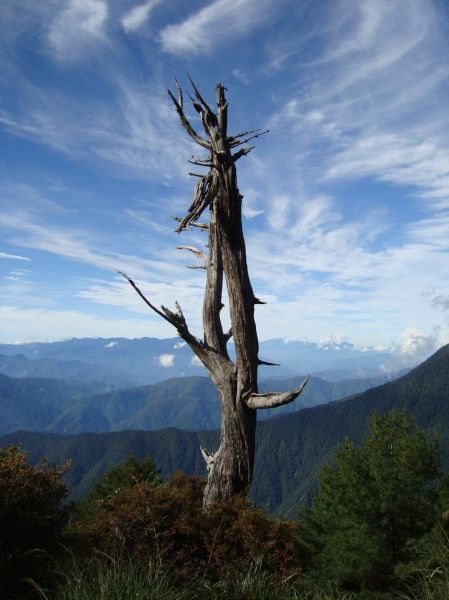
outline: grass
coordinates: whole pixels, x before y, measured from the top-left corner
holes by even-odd
[[[257,600],[358,600],[369,596],[342,592],[328,584],[321,590],[304,590],[291,580],[282,581],[263,570],[261,560],[255,560],[246,572],[230,572],[219,582],[212,582],[203,577],[198,577],[185,584],[177,584],[170,570],[157,560],[146,562],[136,557],[112,557],[99,553],[95,557],[82,561],[68,553],[67,559],[55,568],[56,586],[50,591],[39,590],[42,600]],[[443,530],[431,538],[414,543],[413,548],[416,558],[414,565],[407,570],[406,577],[408,584],[407,591],[387,596],[396,600],[449,600],[449,536]]]
[[[55,571],[56,578],[58,582],[52,591],[40,590],[41,596],[46,600],[193,600],[194,597],[187,587],[180,590],[174,586],[169,575],[163,568],[161,564],[153,561],[146,563],[139,559],[135,558],[112,557],[102,554],[98,555],[84,562],[77,560],[71,554],[67,564],[59,565]]]
[[[228,600],[352,600],[352,595],[335,592],[306,592],[297,590],[291,580],[282,582],[261,568],[261,560],[255,560],[248,571],[239,573],[232,572],[219,582],[211,582],[201,577],[182,585],[177,585],[170,571],[165,568],[160,561],[143,562],[139,558],[111,557],[100,553],[89,560],[81,561],[69,553],[65,562],[58,565],[54,572],[57,583],[52,590],[44,590],[33,584],[43,600]]]
[[[418,541],[413,544],[413,549],[417,558],[413,567],[407,573],[411,580],[408,593],[401,595],[406,600],[449,600],[449,534],[442,529],[435,533],[429,538]]]

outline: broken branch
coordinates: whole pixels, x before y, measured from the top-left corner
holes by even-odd
[[[280,366],[280,364],[266,361],[259,359],[258,358],[257,363],[258,365],[275,366]]]
[[[236,162],[240,158],[249,154],[255,147],[256,146],[251,146],[249,147],[243,148],[241,149],[233,155],[232,156],[234,162]]]
[[[177,312],[175,313],[163,306],[162,305],[160,310],[150,302],[131,278],[121,271],[117,272],[123,276],[147,305],[157,314],[176,328],[179,334],[195,353],[203,362],[207,362],[207,353],[201,341],[190,333],[184,316],[178,302],[175,302]]]
[[[194,130],[189,121],[185,115],[181,106],[170,90],[167,91],[174,104],[181,121],[181,123],[187,132],[194,141],[203,147],[209,150],[211,149],[211,145]]]
[[[121,271],[117,272],[124,277],[133,288],[136,292],[149,307],[160,316],[166,320],[171,322],[166,315],[150,302],[144,295],[135,283],[128,275]]]
[[[197,220],[208,205],[214,200],[219,188],[219,182],[215,172],[211,171],[206,175],[195,186],[194,198],[186,216],[180,221],[180,225],[174,230],[179,233],[188,227],[192,222]]]
[[[260,131],[244,139],[239,140],[234,138],[238,137],[234,135],[233,141],[230,142],[230,146],[233,147],[239,146],[252,140],[258,138],[267,133],[269,133],[270,129],[266,129],[268,130]]]
[[[183,108],[183,95],[182,90],[176,78],[175,77],[175,82],[178,94],[178,103],[181,108],[182,110]]]
[[[282,393],[277,393],[251,394],[245,402],[248,407],[254,409],[266,409],[278,407],[291,402],[295,400],[300,394],[309,380],[309,376],[307,376],[301,384],[296,388],[290,391]]]
[[[209,224],[205,223],[192,222],[187,226],[184,228],[189,231],[192,227],[197,228],[204,231],[208,231],[209,229]],[[182,218],[175,216],[170,217],[177,222],[180,223],[182,222]]]
[[[192,246],[177,246],[177,249],[182,250],[187,250],[193,253],[196,257],[201,259],[204,263],[203,267],[200,268],[207,268],[208,261],[208,257],[205,253],[198,249]]]
[[[224,332],[224,338],[226,344],[232,336],[232,328],[230,328],[225,334]]]
[[[201,95],[199,91],[189,74],[187,74],[190,82],[193,88],[197,99],[203,106],[207,112],[212,112],[211,108],[209,106],[206,102]]]
[[[209,453],[202,447],[200,447],[200,450],[203,457],[206,463],[207,470],[209,471],[212,467],[215,459],[214,455]]]

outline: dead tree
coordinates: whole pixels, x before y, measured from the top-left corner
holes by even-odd
[[[176,328],[181,338],[186,342],[208,371],[219,392],[221,400],[221,436],[219,449],[212,453],[200,448],[207,465],[208,478],[204,493],[204,508],[214,502],[247,491],[252,480],[255,450],[256,410],[281,406],[294,400],[305,386],[307,379],[298,387],[287,393],[271,393],[259,394],[257,379],[258,365],[266,363],[258,358],[258,339],[254,314],[255,304],[264,304],[254,296],[248,272],[241,216],[242,197],[237,186],[236,162],[252,150],[252,146],[244,145],[267,132],[257,129],[229,136],[227,130],[228,103],[225,97],[225,87],[218,82],[216,89],[216,112],[214,112],[191,81],[194,97],[190,97],[194,108],[200,116],[204,134],[197,133],[184,112],[183,93],[176,81],[177,94],[168,91],[184,128],[188,134],[207,154],[202,158],[192,157],[191,164],[208,169],[207,175],[191,173],[199,178],[195,187],[193,201],[185,216],[178,220],[177,233],[196,227],[208,233],[208,255],[191,246],[181,246],[202,260],[207,273],[202,314],[204,331],[204,339],[198,339],[190,331],[181,308],[177,302],[175,313],[162,305],[161,310],[150,302],[130,278],[123,274],[138,294],[151,309]],[[223,332],[220,316],[224,277],[228,290],[231,330]],[[232,336],[235,348],[235,361],[231,360],[227,348],[227,343]],[[198,223],[199,216],[207,212],[209,216],[208,223]]]

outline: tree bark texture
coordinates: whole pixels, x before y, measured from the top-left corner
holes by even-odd
[[[200,114],[204,135],[198,134],[192,126],[184,111],[183,92],[176,81],[177,95],[168,91],[183,126],[190,137],[208,153],[204,158],[192,157],[191,163],[209,169],[205,175],[190,174],[199,178],[195,187],[193,201],[185,216],[176,220],[180,223],[175,231],[180,232],[196,227],[208,232],[208,256],[200,250],[190,246],[179,246],[201,259],[207,272],[202,315],[204,334],[202,341],[191,334],[180,306],[176,303],[176,313],[163,306],[159,309],[148,300],[134,282],[126,275],[122,274],[151,309],[173,325],[207,369],[220,394],[221,404],[221,435],[219,448],[212,454],[201,448],[209,472],[204,494],[205,509],[212,503],[249,490],[253,475],[257,409],[270,408],[291,402],[300,394],[307,380],[291,392],[283,393],[259,394],[257,384],[258,365],[262,363],[258,357],[258,339],[254,313],[255,304],[264,304],[254,296],[248,271],[241,215],[242,199],[237,183],[236,162],[254,148],[243,145],[267,132],[254,130],[229,136],[227,130],[228,104],[225,97],[225,89],[219,82],[216,87],[216,112],[212,110],[191,80],[194,95],[191,99],[194,109]],[[228,291],[231,331],[224,333],[221,322],[222,296],[224,280]],[[232,362],[227,351],[227,343],[232,336],[234,342],[236,359]],[[207,211],[208,223],[198,223],[199,217]]]

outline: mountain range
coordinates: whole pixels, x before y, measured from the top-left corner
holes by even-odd
[[[20,354],[6,355],[0,354],[0,372],[11,377],[20,378],[43,378],[50,379],[71,380],[79,382],[100,382],[110,387],[117,387],[121,388],[132,387],[132,382],[124,377],[122,377],[109,368],[96,365],[90,365],[79,360],[60,360],[56,358],[29,358],[21,353]]]
[[[368,417],[374,410],[384,413],[393,408],[406,408],[426,430],[436,432],[440,435],[442,464],[446,470],[449,465],[449,345],[442,348],[426,361],[402,377],[349,398],[283,415],[258,424],[255,473],[251,494],[257,504],[266,507],[273,513],[293,515],[301,505],[309,503],[316,485],[318,469],[323,462],[331,460],[335,448],[346,436],[358,443],[366,430]],[[111,467],[121,462],[131,453],[140,459],[150,452],[165,478],[179,468],[188,473],[205,475],[205,466],[199,450],[200,445],[212,451],[219,444],[219,431],[191,432],[170,428],[156,431],[126,431],[107,433],[87,433],[65,436],[55,434],[19,431],[0,436],[0,446],[13,443],[21,443],[35,461],[45,454],[53,463],[72,459],[73,465],[67,475],[67,481],[72,489],[72,498],[77,499],[86,493],[95,478],[99,478]]]
[[[207,374],[187,346],[178,338],[161,339],[151,338],[128,339],[124,338],[85,338],[45,343],[0,344],[0,372],[13,377],[22,376],[46,377],[66,379],[70,378],[82,381],[101,381],[121,387],[139,386],[156,383],[174,377],[200,375]],[[260,342],[260,358],[281,365],[276,367],[260,367],[260,378],[279,376],[292,376],[311,373],[325,379],[335,380],[372,377],[386,373],[393,356],[391,352],[367,348],[360,349],[346,342],[321,344],[297,341],[287,342],[281,339]],[[234,353],[230,342],[230,355]]]

